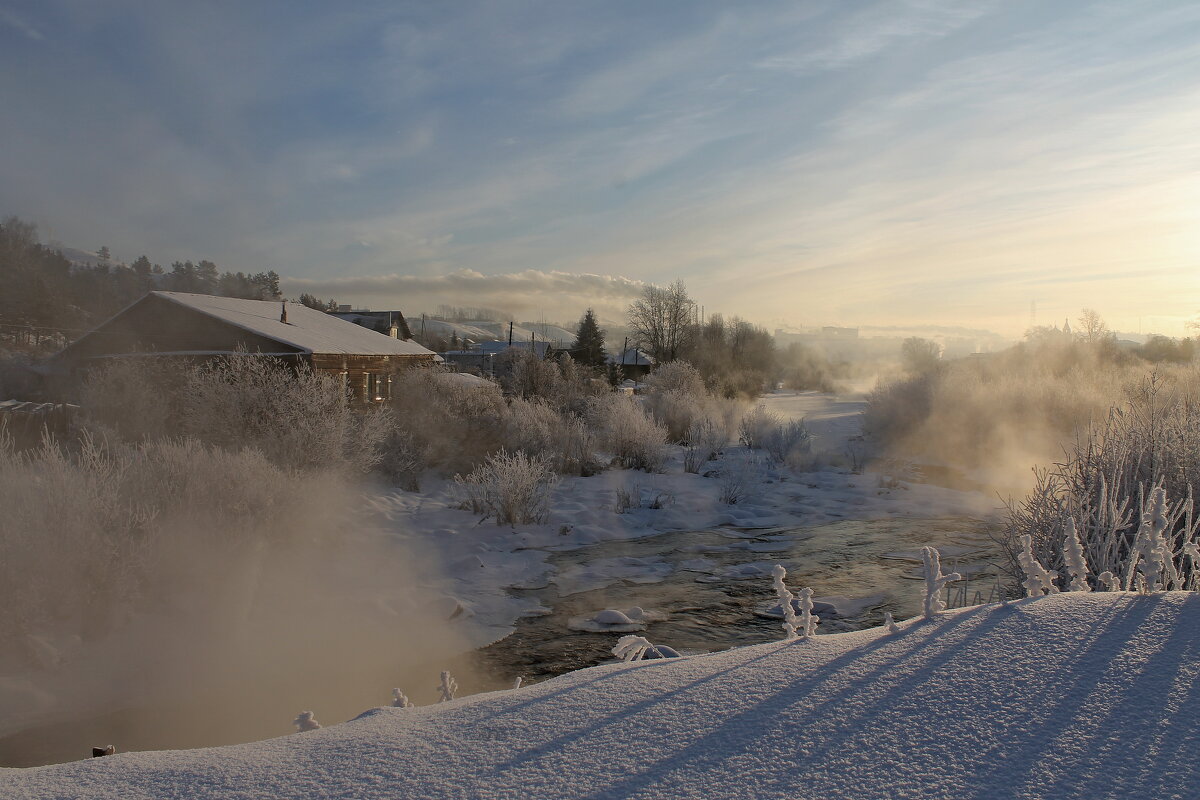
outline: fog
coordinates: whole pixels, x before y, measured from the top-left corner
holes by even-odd
[[[454,630],[446,600],[416,589],[437,572],[437,565],[402,547],[362,513],[362,486],[335,471],[298,473],[281,470],[254,452],[230,453],[186,443],[165,442],[140,446],[86,447],[74,459],[54,450],[0,456],[0,532],[6,553],[0,590],[6,609],[0,645],[4,677],[0,686],[0,765],[25,765],[87,756],[91,746],[113,743],[121,750],[177,748],[255,740],[289,733],[296,713],[312,709],[324,723],[341,722],[369,708],[390,703],[392,687],[400,687],[418,703],[431,702],[439,668],[469,646]]]

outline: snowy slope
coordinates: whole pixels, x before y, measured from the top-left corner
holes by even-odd
[[[909,621],[897,635],[879,629],[747,648],[691,658],[592,668],[520,690],[479,695],[420,709],[379,708],[345,724],[259,743],[206,750],[131,754],[34,769],[0,771],[0,796],[30,798],[527,798],[1039,798],[1196,797],[1200,790],[1200,717],[1194,712],[1200,689],[1200,595],[1178,593],[1149,596],[1074,593],[947,613],[930,623]]]

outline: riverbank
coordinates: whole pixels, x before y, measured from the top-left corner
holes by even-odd
[[[904,623],[894,635],[882,628],[791,642],[776,642],[703,656],[591,668],[520,690],[489,693],[416,709],[380,708],[341,725],[252,744],[205,750],[131,754],[27,770],[0,770],[0,795],[40,800],[61,797],[133,800],[164,797],[391,798],[557,797],[794,798],[1168,798],[1188,796],[1200,781],[1200,764],[1192,754],[1200,737],[1200,721],[1192,711],[1200,669],[1200,602],[1195,594],[1068,593],[1002,605],[980,606]]]

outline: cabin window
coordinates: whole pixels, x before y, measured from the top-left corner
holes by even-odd
[[[381,394],[382,388],[382,382],[379,375],[372,373],[365,373],[364,378],[365,399],[368,401],[376,401],[384,399]]]

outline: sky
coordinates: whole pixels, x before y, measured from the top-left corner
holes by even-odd
[[[705,310],[740,315],[767,327],[828,325],[961,327],[1019,336],[1030,323],[1053,324],[1093,307],[1116,329],[1184,335],[1200,305],[1200,5],[1188,2],[849,0],[731,3],[682,0],[379,2],[122,2],[118,0],[0,1],[0,212],[38,223],[43,239],[91,251],[107,244],[118,259],[213,260],[223,269],[280,272],[286,294],[310,293],[365,307],[431,311],[439,304],[499,307],[527,317],[569,322],[590,305],[612,320],[647,286],[681,279]]]

